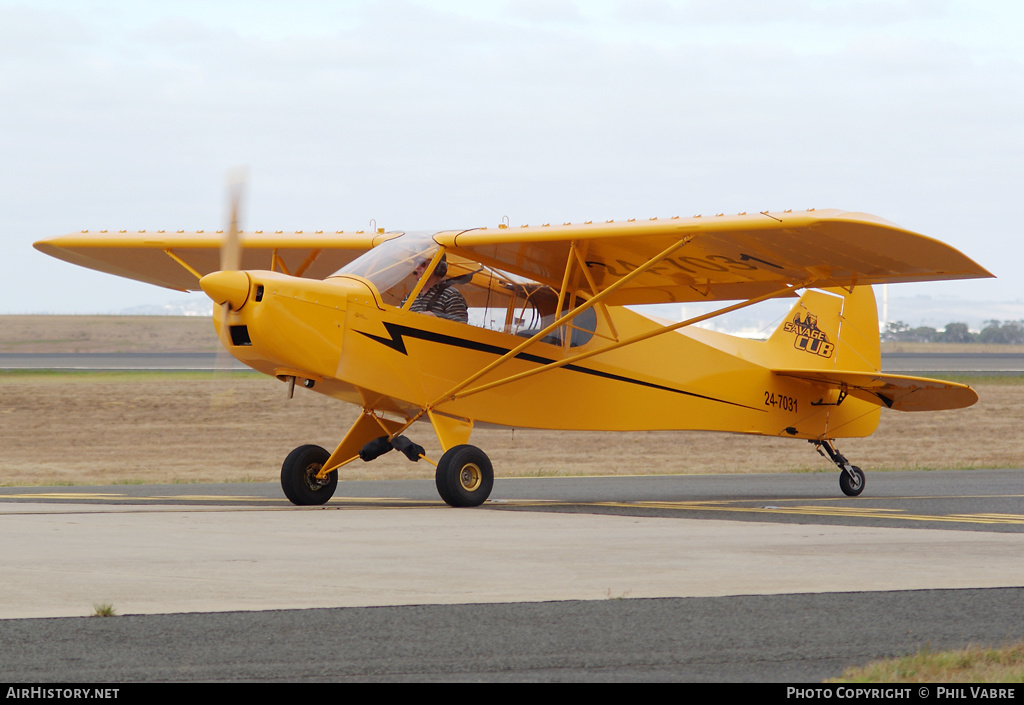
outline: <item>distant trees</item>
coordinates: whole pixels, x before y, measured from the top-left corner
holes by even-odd
[[[938,342],[963,343],[967,343],[974,342],[974,336],[970,331],[966,323],[955,322],[947,324],[943,332],[938,337]]]
[[[999,321],[995,320],[986,321],[985,326],[977,337],[977,342],[988,343],[1024,344],[1024,321],[1010,321],[1004,322],[1001,326]]]
[[[1024,320],[1001,322],[997,320],[988,320],[979,333],[972,333],[965,322],[949,322],[942,331],[929,327],[913,328],[901,321],[887,323],[887,329],[880,334],[883,341],[904,342],[998,343],[1007,344],[1024,344]]]
[[[928,327],[924,327],[912,328],[907,324],[901,321],[887,323],[887,330],[883,332],[881,337],[883,341],[916,342],[934,342],[938,333],[934,328]]]

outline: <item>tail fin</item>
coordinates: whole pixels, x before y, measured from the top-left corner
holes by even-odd
[[[848,395],[876,405],[904,411],[925,411],[963,408],[977,402],[977,394],[966,385],[931,379],[880,373],[880,350],[876,304],[870,286],[861,286],[852,290],[834,289],[806,292],[768,340],[772,371],[780,377],[798,379],[821,386],[822,390],[842,394],[835,400],[836,414],[829,421],[835,428],[844,426],[840,414],[850,411],[849,406],[841,406],[843,397]],[[854,420],[863,412],[852,411]]]
[[[806,291],[769,339],[768,344],[771,354],[771,367],[776,370],[796,369],[863,371],[878,372],[881,362],[877,312],[874,295],[870,286],[858,286],[851,291],[841,288]]]

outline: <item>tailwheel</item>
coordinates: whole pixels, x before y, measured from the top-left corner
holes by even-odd
[[[473,445],[459,445],[451,448],[443,455],[438,464],[435,477],[437,490],[441,498],[451,507],[466,507],[479,506],[488,498],[493,486],[493,470],[490,460],[483,451]]]
[[[857,496],[861,494],[865,486],[865,476],[862,470],[857,466],[850,466],[843,469],[839,479],[842,492],[848,496]]]
[[[848,496],[858,496],[863,492],[865,485],[865,474],[860,468],[851,464],[839,451],[835,449],[831,441],[827,440],[811,440],[820,454],[830,459],[840,470],[840,487],[843,493]]]
[[[327,502],[334,494],[338,481],[338,472],[332,472],[324,479],[318,479],[317,475],[330,456],[328,450],[315,445],[303,445],[293,450],[284,461],[281,472],[281,484],[285,495],[294,504],[302,506],[321,505]]]

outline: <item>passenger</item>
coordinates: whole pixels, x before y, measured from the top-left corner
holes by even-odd
[[[468,310],[466,301],[462,294],[452,286],[452,282],[443,280],[448,270],[446,258],[443,254],[440,260],[424,286],[424,290],[411,305],[410,310],[415,312],[422,313],[463,323],[468,323]],[[430,262],[424,260],[414,269],[414,275],[418,280],[423,274]]]

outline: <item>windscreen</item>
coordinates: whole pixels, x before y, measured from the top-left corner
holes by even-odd
[[[430,261],[439,248],[432,238],[433,232],[409,232],[390,239],[371,249],[336,272],[331,276],[346,275],[355,275],[366,279],[372,283],[387,304],[399,305],[410,290],[415,281],[413,273],[417,266]]]

